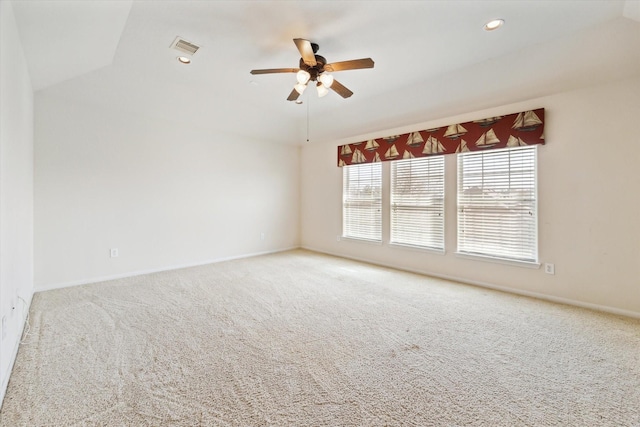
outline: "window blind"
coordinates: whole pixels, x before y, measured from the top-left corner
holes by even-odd
[[[471,152],[458,155],[458,252],[466,254],[481,255],[520,261],[537,262],[537,180],[536,173],[537,145],[484,152]]]
[[[381,163],[364,164],[347,166],[343,168],[343,237],[376,241],[380,242],[382,238],[382,221],[381,204],[382,170]]]
[[[441,250],[444,249],[444,155],[391,162],[391,243],[402,244]]]

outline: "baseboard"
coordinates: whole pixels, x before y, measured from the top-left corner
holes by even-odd
[[[631,311],[609,306],[595,304],[529,291],[506,287],[480,281],[471,280],[454,276],[446,275],[408,268],[401,268],[395,265],[371,260],[365,258],[355,257],[305,246],[301,246],[302,249],[357,261],[389,268],[452,281],[514,294],[567,305],[594,310],[627,317],[640,319],[640,312]]]
[[[0,387],[0,410],[1,410],[4,399],[10,379],[11,375],[17,356],[24,332],[25,327],[33,296],[34,292],[32,290],[24,301],[25,303],[25,308],[22,313],[22,326],[18,335],[18,339],[15,343],[11,353],[10,360],[6,377],[4,378]]]
[[[253,257],[257,256],[283,252],[299,248],[299,246],[283,248],[272,250],[252,253],[234,256],[217,258],[191,263],[176,265],[154,269],[140,270],[119,274],[95,277],[88,279],[42,285],[36,287],[35,292],[41,292],[58,289],[76,286],[107,281],[138,276],[142,275],[193,267],[233,260]]]

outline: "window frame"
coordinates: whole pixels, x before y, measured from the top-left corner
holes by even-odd
[[[445,161],[444,156],[428,156],[417,158],[391,161],[390,182],[390,198],[389,202],[390,214],[389,226],[390,232],[389,241],[391,245],[445,253],[445,204],[446,200],[445,181]],[[401,226],[409,221],[412,216],[420,223],[420,230],[415,232]],[[423,226],[430,226],[435,228],[427,232],[423,231]],[[401,186],[410,186],[410,191],[402,191]],[[430,219],[429,213],[435,213],[437,220]],[[429,198],[437,203],[428,203]],[[433,233],[438,234],[434,239]],[[420,188],[416,192],[416,186]]]
[[[341,238],[381,244],[382,240],[383,217],[382,210],[382,193],[383,189],[382,166],[381,162],[368,163],[344,166],[343,171],[342,226],[342,233]],[[357,209],[358,204],[367,207],[368,203],[370,207],[359,212],[350,208]],[[371,197],[366,197],[366,185],[371,185]],[[358,223],[357,219],[373,221],[373,223]],[[374,214],[370,218],[366,218],[368,212]],[[361,192],[358,196],[349,190]],[[355,186],[361,189],[351,187],[355,179]],[[372,169],[367,173],[366,168]]]
[[[458,153],[457,158],[457,241],[456,254],[463,257],[477,258],[515,265],[528,266],[534,268],[539,267],[539,234],[538,225],[539,221],[538,196],[538,154],[537,145],[517,147],[478,152]],[[470,209],[468,203],[473,197],[464,197],[465,185],[469,183],[470,178],[465,181],[465,159],[471,159],[481,157],[482,166],[481,187],[482,197],[475,197],[479,201],[475,208],[481,211],[494,209],[494,213],[484,216],[495,221],[502,221],[502,218],[510,219],[513,223],[517,223],[517,215],[513,215],[516,219],[510,218],[505,215],[501,218],[493,215],[500,210],[504,210],[504,203],[521,203],[520,216],[524,218],[525,208],[530,208],[531,221],[520,221],[527,226],[519,228],[524,235],[528,234],[530,239],[526,242],[528,246],[513,257],[506,254],[509,244],[513,245],[518,240],[513,237],[490,243],[494,246],[503,246],[498,250],[492,250],[486,249],[482,251],[477,249],[482,243],[471,244],[467,241],[474,237],[478,240],[482,240],[480,234],[487,235],[486,231],[491,231],[496,226],[480,224],[480,220],[476,220],[476,224],[471,220],[463,218],[464,210]],[[491,191],[498,193],[499,186],[504,184],[501,180],[506,179],[507,189],[502,191],[519,191],[524,195],[520,198],[508,197],[503,199],[493,198],[497,203],[487,205],[485,195]],[[489,177],[485,170],[484,163],[489,156],[496,158],[507,157],[509,166],[507,170],[502,170],[503,175],[499,175],[499,170],[491,167],[487,168],[495,176]],[[517,176],[518,167],[512,165],[519,155],[526,160],[526,156],[530,156],[532,164],[528,170],[530,175],[524,176],[524,166],[519,170],[523,175]],[[468,234],[464,229],[475,225],[481,230],[477,235],[466,238]],[[525,198],[527,182],[531,184],[533,188],[528,188],[531,198]],[[505,231],[517,231],[518,229],[511,225]],[[512,186],[512,182],[522,182],[522,186]],[[497,222],[500,228],[504,226],[502,222]],[[512,208],[508,214],[519,209]],[[491,187],[491,181],[497,188]],[[524,150],[528,153],[517,153]],[[503,231],[502,236],[508,235]],[[485,245],[490,246],[485,240]],[[499,206],[501,200],[503,205]],[[529,252],[524,255],[525,250]]]

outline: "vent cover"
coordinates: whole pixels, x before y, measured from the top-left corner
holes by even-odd
[[[171,48],[175,49],[184,53],[192,55],[196,53],[200,47],[190,42],[185,40],[178,36],[171,45]]]

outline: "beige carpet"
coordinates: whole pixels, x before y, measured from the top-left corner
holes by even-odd
[[[290,252],[35,294],[31,310],[31,330],[21,346],[0,416],[1,426],[131,425],[228,426],[640,426],[640,321],[633,320],[481,289],[299,250]]]

